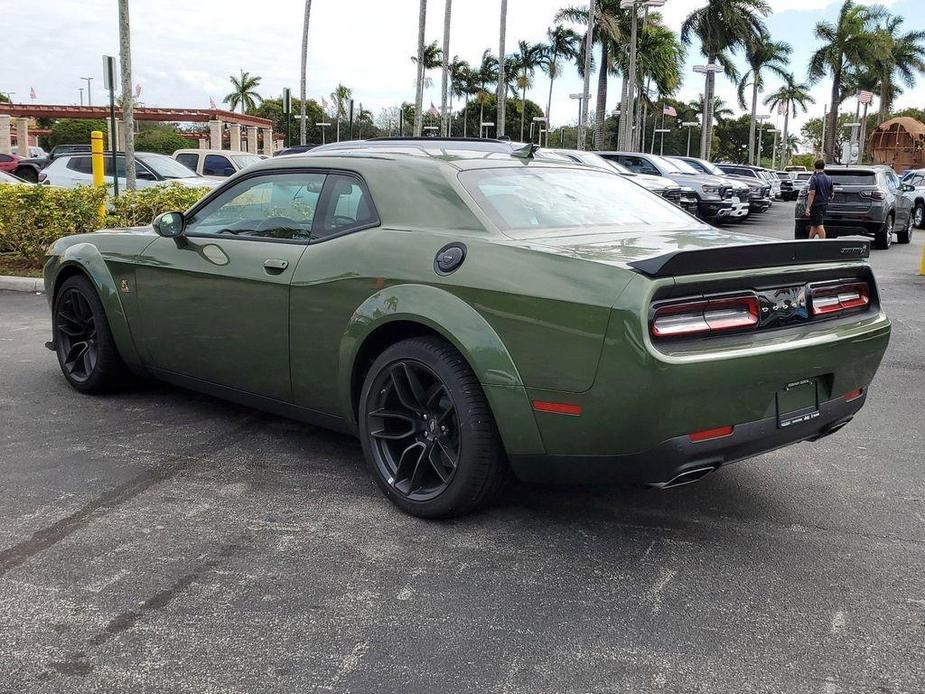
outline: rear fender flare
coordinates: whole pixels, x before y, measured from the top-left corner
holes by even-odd
[[[90,243],[79,243],[67,247],[58,258],[58,264],[46,287],[49,293],[49,301],[52,305],[63,272],[69,268],[76,268],[89,278],[96,290],[103,305],[112,335],[120,355],[125,363],[131,367],[140,368],[141,362],[134,343],[122,302],[116,283],[98,248]]]
[[[344,412],[354,419],[352,396],[353,371],[364,342],[379,328],[396,321],[418,323],[438,333],[457,348],[471,367],[482,385],[496,418],[502,438],[509,453],[524,450],[544,451],[523,382],[507,349],[493,328],[472,306],[449,292],[434,286],[413,284],[390,286],[369,297],[352,315],[340,345],[339,389]]]

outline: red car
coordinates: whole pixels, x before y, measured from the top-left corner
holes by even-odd
[[[0,171],[11,173],[16,169],[21,158],[17,155],[0,153]]]

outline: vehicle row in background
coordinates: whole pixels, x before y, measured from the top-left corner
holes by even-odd
[[[137,152],[135,164],[136,184],[138,189],[171,183],[192,187],[213,188],[221,181],[201,176],[166,155],[153,153]],[[92,169],[92,156],[88,153],[58,155],[38,176],[40,184],[74,189],[78,185],[92,186],[93,182]],[[117,176],[120,188],[124,190],[125,184],[125,153],[116,152]],[[104,180],[107,186],[113,186],[112,159],[111,153],[104,153]]]

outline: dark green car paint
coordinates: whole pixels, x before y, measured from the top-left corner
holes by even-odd
[[[512,462],[538,455],[630,454],[645,451],[671,438],[709,427],[753,421],[773,415],[775,391],[794,379],[818,377],[822,399],[836,398],[871,381],[887,345],[891,325],[879,307],[858,316],[777,331],[696,342],[670,348],[654,346],[648,332],[648,307],[661,291],[698,294],[706,283],[750,281],[759,276],[801,278],[836,272],[851,277],[868,269],[864,260],[653,280],[629,269],[626,263],[676,250],[767,242],[757,237],[720,231],[691,220],[689,228],[659,231],[648,229],[516,239],[500,232],[480,210],[457,179],[460,169],[556,165],[506,158],[463,159],[350,153],[320,157],[285,157],[264,162],[232,178],[209,197],[247,177],[283,170],[353,171],[365,181],[381,220],[379,226],[311,243],[211,237],[162,238],[147,230],[105,231],[62,239],[51,248],[44,275],[50,301],[62,270],[78,268],[90,275],[102,298],[120,353],[131,366],[154,370],[160,376],[231,397],[248,394],[273,411],[325,415],[329,425],[355,428],[356,374],[366,347],[394,327],[415,324],[442,335],[460,350],[482,383]],[[466,261],[452,275],[440,276],[433,269],[437,251],[454,240],[467,244]],[[532,400],[563,401],[582,406],[580,418],[532,411]],[[285,261],[285,268],[272,275],[263,268],[267,259]]]

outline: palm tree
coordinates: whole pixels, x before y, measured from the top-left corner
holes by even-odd
[[[602,144],[609,75],[613,70],[614,63],[611,56],[627,39],[630,13],[626,10],[621,8],[619,0],[597,0],[594,21],[592,25],[592,43],[599,43],[600,53],[598,68],[598,81],[594,131],[596,141]],[[588,11],[586,7],[571,6],[559,10],[555,16],[555,22],[568,21],[585,26],[589,25]],[[579,55],[584,56],[583,47]]]
[[[648,90],[643,90],[640,85],[652,83],[658,96],[657,101],[661,102],[664,97],[674,94],[681,85],[683,80],[681,71],[686,60],[686,50],[674,31],[662,24],[660,15],[651,13],[639,36],[638,68],[637,75],[640,86],[641,101],[644,108],[655,106],[655,102],[646,102]],[[640,139],[645,121],[644,117],[639,120],[640,124],[638,131]]]
[[[481,123],[485,122],[484,115],[484,107],[490,96],[489,87],[498,83],[499,77],[499,66],[498,61],[487,48],[483,53],[481,62],[479,68],[474,73],[479,88],[476,92],[476,97],[480,105],[480,116],[479,120],[480,128],[480,138],[482,132]]]
[[[518,49],[513,57],[516,68],[516,86],[521,90],[521,98],[520,141],[524,142],[524,134],[526,103],[526,90],[532,86],[532,77],[536,69],[543,62],[544,44],[531,44],[522,40],[518,43]]]
[[[791,140],[789,134],[789,120],[792,114],[795,118],[800,108],[804,114],[808,109],[808,104],[815,103],[809,92],[810,86],[804,83],[797,83],[792,73],[786,73],[784,77],[784,84],[766,98],[764,103],[772,109],[783,109],[784,115],[784,124],[781,144],[784,154],[782,158],[782,167],[788,165],[792,151],[789,147]]]
[[[768,35],[752,36],[745,44],[745,57],[749,68],[741,77],[738,83],[738,101],[741,108],[746,109],[745,92],[746,86],[751,85],[751,102],[748,159],[750,165],[755,163],[756,132],[758,97],[764,86],[764,71],[768,70],[783,79],[788,74],[786,70],[792,48],[788,43],[771,40]]]
[[[248,72],[241,70],[239,77],[231,76],[229,78],[233,86],[233,91],[224,97],[223,102],[228,103],[231,110],[233,111],[240,105],[242,115],[247,110],[254,109],[262,99],[255,90],[259,85],[262,78],[259,76],[253,76]]]
[[[304,145],[306,142],[306,83],[309,22],[310,18],[311,4],[311,0],[306,0],[305,4],[301,53],[300,99],[300,144]]]
[[[466,96],[466,107],[463,113],[467,113],[469,97],[471,93],[472,83],[472,71],[468,62],[459,58],[458,56],[454,56],[454,59],[448,63],[449,81],[448,93],[449,103],[447,111],[449,115],[446,132],[447,136],[452,136],[451,127],[453,96]],[[464,137],[466,127],[464,118]]]
[[[721,97],[714,96],[710,110],[714,118],[717,123],[722,123],[733,116],[734,112],[729,108]],[[702,93],[697,100],[693,100],[689,102],[688,107],[697,114],[704,114],[705,104]]]
[[[442,50],[439,46],[436,40],[425,46],[422,56],[423,66],[423,83],[426,88],[432,87],[433,83],[431,79],[426,75],[427,71],[442,67]],[[412,56],[410,61],[417,63],[419,58]]]
[[[767,33],[762,17],[766,17],[771,12],[767,0],[708,0],[707,5],[693,11],[682,24],[681,39],[688,45],[696,35],[700,40],[702,53],[707,59],[709,65],[720,65],[731,79],[737,79],[737,71],[731,60],[730,53],[743,46],[753,37]],[[711,157],[713,114],[710,108],[713,102],[715,83],[715,73],[707,71],[706,75],[705,102],[708,108],[703,117],[701,140],[701,158],[706,159]]]
[[[501,136],[505,134],[506,108],[506,89],[507,81],[505,74],[506,36],[507,10],[507,0],[501,0],[498,63],[497,96],[497,102],[496,135]]]
[[[916,73],[925,72],[925,30],[913,31],[902,34],[900,30],[904,21],[902,17],[886,15],[883,23],[876,28],[877,41],[875,58],[871,66],[880,79],[880,105],[879,122],[885,121],[891,109],[894,98],[900,91],[899,82],[911,88],[915,85]]]
[[[427,0],[420,0],[419,11],[418,34],[418,43],[416,57],[416,89],[414,123],[413,136],[420,136],[422,132],[423,118],[424,64],[425,41],[424,37],[426,21],[426,8]]]
[[[340,82],[335,89],[331,92],[330,96],[334,110],[334,115],[336,119],[336,132],[337,141],[340,142],[340,125],[341,119],[347,116],[347,107],[352,97],[352,90]]]
[[[832,77],[831,99],[823,151],[829,161],[834,160],[838,111],[838,106],[842,100],[842,81],[851,65],[871,64],[877,58],[876,49],[878,44],[871,24],[879,15],[868,8],[857,5],[851,0],[845,0],[834,23],[822,21],[816,24],[815,35],[825,43],[811,55],[808,74],[811,82],[816,82],[829,73]]]
[[[558,25],[547,30],[547,36],[548,42],[542,57],[542,68],[549,77],[550,81],[546,113],[547,138],[551,126],[550,115],[554,81],[562,71],[558,60],[563,57],[566,61],[577,60],[579,53],[580,36],[572,29]]]

